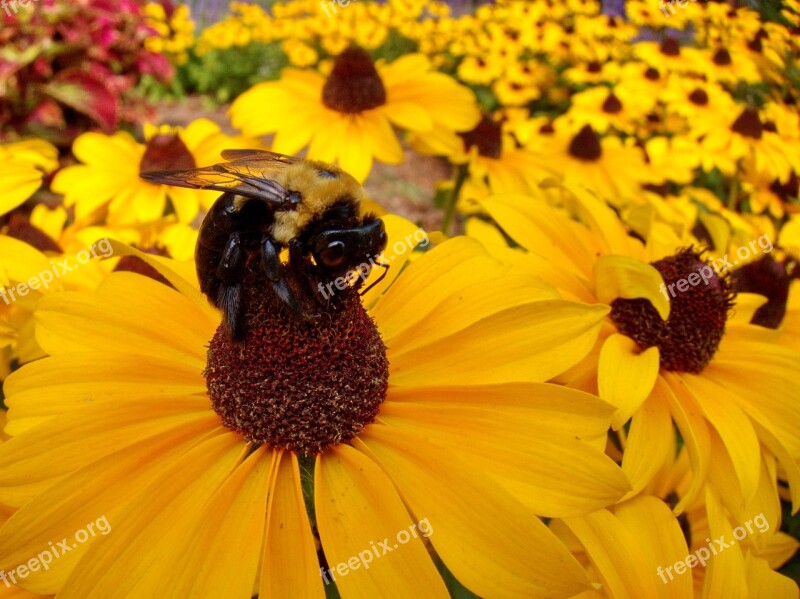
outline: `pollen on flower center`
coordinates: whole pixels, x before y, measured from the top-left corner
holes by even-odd
[[[302,455],[316,455],[330,446],[348,442],[375,418],[388,389],[388,363],[385,347],[374,322],[364,309],[356,292],[346,289],[338,295],[335,309],[324,309],[310,301],[306,302],[307,311],[319,313],[319,317],[304,319],[294,314],[276,297],[260,269],[253,266],[245,278],[243,288],[245,333],[242,342],[232,342],[221,325],[210,344],[205,378],[213,406],[225,425],[251,442],[289,450]],[[297,290],[299,283],[295,281],[290,284]]]
[[[347,114],[353,114],[378,107],[386,103],[386,90],[371,58],[365,50],[355,46],[351,46],[342,52],[335,60],[333,68],[323,87],[322,94],[322,101],[324,105],[333,110]]]
[[[617,299],[612,302],[611,318],[621,333],[631,338],[643,349],[655,346],[659,347],[661,367],[671,371],[699,373],[707,366],[716,352],[723,337],[728,313],[732,304],[733,293],[728,281],[719,275],[704,261],[699,253],[689,249],[651,264],[661,273],[664,280],[663,292],[668,295],[670,302],[670,317],[664,322],[648,299]]]

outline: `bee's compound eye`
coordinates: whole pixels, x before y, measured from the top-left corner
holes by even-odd
[[[345,254],[345,244],[341,241],[331,241],[320,253],[320,259],[324,266],[331,268],[341,265],[344,260]]]

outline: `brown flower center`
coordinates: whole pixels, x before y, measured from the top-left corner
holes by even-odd
[[[602,110],[607,113],[611,114],[615,114],[621,112],[623,108],[622,102],[618,98],[614,93],[610,93],[604,102],[602,106]]]
[[[787,264],[776,261],[772,256],[767,255],[738,269],[732,275],[733,286],[737,292],[756,293],[767,297],[768,301],[756,310],[751,320],[753,324],[775,329],[779,327],[785,315],[791,282],[793,277],[790,273],[794,268],[787,268]]]
[[[718,66],[727,66],[732,64],[732,59],[730,54],[728,50],[724,48],[719,48],[712,57],[712,61]]]
[[[599,138],[590,125],[585,125],[571,141],[568,148],[569,154],[580,160],[589,162],[598,160],[602,155],[602,149]]]
[[[141,159],[139,169],[141,173],[163,170],[170,170],[193,169],[197,166],[193,156],[179,136],[173,133],[156,135],[147,142],[146,149]]]
[[[322,101],[325,106],[340,113],[353,114],[383,106],[386,102],[386,90],[371,58],[365,50],[355,46],[351,46],[345,50],[335,59],[333,68],[323,87],[322,94]]]
[[[327,447],[347,442],[374,420],[386,395],[389,375],[386,349],[374,322],[362,306],[358,294],[348,288],[341,292],[335,308],[325,310],[316,318],[304,319],[292,313],[274,293],[261,269],[253,265],[244,279],[242,286],[244,337],[240,342],[232,341],[221,324],[210,344],[205,375],[213,407],[227,427],[251,442],[289,450],[302,455],[313,455],[323,452]],[[299,289],[285,265],[282,270],[292,288]],[[320,312],[319,306],[305,305],[310,313]]]
[[[13,212],[8,217],[7,228],[5,232],[7,236],[24,242],[42,252],[48,251],[58,253],[62,253],[63,251],[58,243],[46,233],[31,223],[27,217],[18,212]]]
[[[719,275],[704,261],[699,253],[689,249],[651,264],[661,273],[664,280],[662,291],[670,299],[670,314],[668,320],[663,321],[651,303],[645,299],[617,299],[612,302],[611,318],[621,333],[631,338],[643,349],[655,346],[659,348],[661,367],[671,371],[699,373],[707,366],[716,352],[723,337],[728,313],[734,295],[727,280]]]
[[[755,139],[761,139],[763,132],[763,125],[756,110],[751,108],[746,108],[734,122],[731,128],[731,130],[745,137],[749,137]]]
[[[661,53],[667,56],[676,56],[680,55],[680,45],[677,39],[673,37],[668,36],[661,42],[660,49]]]
[[[660,79],[660,72],[656,69],[652,67],[648,67],[644,74],[645,78],[652,81],[656,81]]]
[[[502,150],[502,127],[501,123],[496,121],[489,115],[483,115],[482,119],[474,129],[468,132],[459,134],[463,140],[465,150],[468,151],[473,147],[477,147],[479,155],[486,157],[497,159],[501,156]]]
[[[709,97],[707,93],[703,90],[697,87],[690,95],[689,93],[688,99],[694,104],[700,106],[706,106],[709,102]]]

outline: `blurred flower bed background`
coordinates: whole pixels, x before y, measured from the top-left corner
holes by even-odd
[[[545,520],[599,587],[584,596],[637,596],[644,577],[661,596],[797,597],[800,488],[800,173],[800,1],[696,2],[549,0],[474,2],[292,0],[259,4],[202,0],[187,4],[125,0],[40,0],[0,13],[0,217],[0,282],[7,290],[108,237],[148,254],[190,264],[200,222],[219,194],[154,184],[139,178],[141,172],[214,165],[225,148],[264,149],[336,163],[365,185],[370,211],[399,215],[427,230],[435,247],[460,234],[477,241],[511,273],[538,276],[566,299],[611,307],[593,349],[550,381],[598,396],[615,407],[603,449],[624,471],[632,490],[620,502],[639,496],[669,506],[687,553],[760,512],[769,516],[773,529],[716,558],[720,567],[694,568],[690,585],[662,584],[648,566],[672,564],[656,551],[658,528],[635,527],[658,511],[608,502],[599,512]],[[13,301],[0,301],[0,378],[48,355],[34,331],[41,298],[68,291],[90,294],[115,270],[160,276],[141,256],[92,261]],[[637,329],[650,313],[620,302],[647,301],[650,312],[669,313],[668,297],[652,283],[679,279],[670,269],[684,259],[696,269],[725,259],[716,283],[737,302],[719,328],[711,331],[709,309],[691,304],[697,319],[684,324],[680,339]],[[607,370],[611,358],[628,367],[630,380],[616,391]],[[443,576],[453,597],[474,596],[442,565]],[[645,545],[647,572],[624,565]],[[678,344],[706,347],[706,335],[723,337],[688,358]],[[631,546],[615,552],[612,538]]]

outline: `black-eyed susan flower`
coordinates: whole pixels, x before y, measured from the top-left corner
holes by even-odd
[[[737,258],[725,256],[726,262],[713,263],[705,255],[665,236],[649,238],[647,246],[629,235],[612,210],[590,194],[576,190],[563,201],[581,219],[581,225],[541,200],[518,196],[496,196],[481,203],[503,232],[521,246],[522,253],[491,244],[491,250],[555,284],[566,296],[611,305],[611,310],[597,345],[587,359],[557,380],[577,388],[594,391],[618,407],[612,427],[618,431],[630,421],[622,467],[630,476],[636,492],[644,488],[672,452],[676,425],[688,449],[693,476],[676,507],[677,513],[692,505],[707,483],[722,495],[728,492],[724,484],[709,474],[711,438],[718,434],[747,502],[757,493],[762,459],[780,463],[780,478],[789,482],[794,511],[800,507],[800,414],[797,410],[800,376],[796,368],[800,355],[775,343],[775,333],[750,323],[751,315],[764,299],[746,294],[735,295],[726,272]],[[756,246],[767,252],[759,240]]]
[[[279,81],[258,84],[237,98],[230,110],[233,124],[251,136],[276,133],[272,146],[277,153],[294,154],[308,145],[308,157],[338,164],[362,182],[370,172],[373,158],[392,165],[403,161],[403,152],[392,125],[423,135],[438,128],[453,132],[470,130],[480,118],[473,93],[444,74],[432,71],[429,59],[419,54],[406,55],[389,64],[375,63],[365,51],[357,47],[351,47],[338,55],[327,78],[314,71],[285,68]]]
[[[5,166],[0,174],[0,215],[5,214],[20,205],[33,195],[41,186],[44,175],[53,171],[58,167],[58,150],[51,144],[43,140],[33,139],[0,145],[0,159]]]
[[[175,214],[181,222],[191,222],[197,215],[200,207],[208,208],[218,194],[212,192],[152,184],[140,178],[139,173],[156,170],[187,168],[218,162],[220,151],[231,147],[259,147],[252,139],[225,135],[216,124],[207,119],[197,119],[185,128],[163,127],[147,127],[145,131],[146,142],[142,144],[125,131],[107,135],[91,132],[78,136],[71,151],[82,164],[67,167],[58,172],[52,183],[53,191],[63,194],[66,207],[74,206],[76,219],[82,223],[103,221],[113,225],[134,225],[159,220],[165,213],[168,198]]]
[[[588,123],[575,133],[558,129],[547,138],[553,143],[537,145],[535,141],[528,143],[531,148],[541,147],[532,150],[541,168],[556,177],[568,187],[577,186],[589,189],[603,197],[616,202],[635,197],[638,193],[642,183],[651,178],[641,148],[626,144],[616,136],[600,137]]]
[[[267,276],[255,270],[245,276],[247,334],[240,345],[231,341],[220,326],[220,316],[197,290],[193,265],[138,255],[169,280],[170,286],[133,273],[112,273],[94,293],[63,293],[43,301],[37,313],[38,337],[50,356],[16,371],[5,384],[11,439],[0,447],[0,501],[19,508],[0,532],[0,568],[11,568],[50,538],[63,538],[103,514],[113,532],[96,536],[24,581],[27,590],[91,599],[126,591],[140,596],[187,597],[325,597],[325,581],[335,581],[342,597],[375,596],[390,588],[395,596],[448,597],[447,590],[428,552],[433,551],[465,587],[482,596],[562,597],[590,588],[579,563],[534,514],[566,517],[590,512],[614,502],[629,488],[618,467],[602,453],[611,407],[589,394],[541,382],[574,365],[593,345],[607,309],[561,300],[550,286],[528,276],[512,275],[469,238],[452,239],[410,261],[411,248],[401,242],[417,228],[388,215],[390,275],[362,297],[344,289],[340,311],[314,322],[292,317],[278,300],[263,291]],[[369,568],[342,572],[352,558],[373,550],[379,549]],[[429,536],[397,536],[423,520],[430,528]],[[384,538],[403,542],[381,554]]]
[[[727,126],[718,128],[707,133],[702,141],[703,155],[703,166],[707,171],[715,167],[727,175],[733,175],[741,165],[740,160],[748,164],[755,172],[783,182],[787,182],[792,173],[800,173],[800,140],[782,136],[777,130],[774,123],[770,126],[766,126],[758,110],[750,107],[744,107],[727,115]]]

